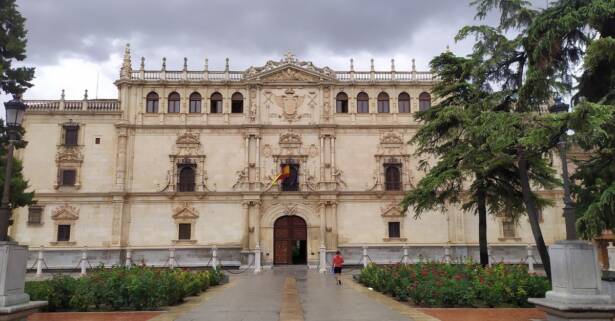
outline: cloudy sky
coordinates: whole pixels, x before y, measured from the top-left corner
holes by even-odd
[[[284,0],[258,1],[216,0],[17,0],[19,9],[25,17],[28,31],[27,64],[36,67],[35,86],[24,95],[26,99],[59,99],[61,89],[65,89],[67,99],[82,99],[84,90],[88,89],[90,98],[117,98],[117,92],[112,82],[118,77],[123,49],[126,43],[131,43],[133,68],[138,68],[140,57],[145,56],[146,69],[160,69],[162,57],[167,57],[167,69],[180,69],[186,56],[190,69],[202,70],[205,57],[209,58],[210,69],[223,69],[225,57],[229,57],[231,70],[243,70],[252,65],[259,66],[271,59],[279,59],[288,50],[292,50],[299,59],[313,61],[315,65],[347,70],[350,58],[354,58],[356,70],[369,68],[369,61],[373,56],[377,69],[389,70],[391,57],[396,59],[396,70],[409,70],[414,57],[419,69],[426,70],[430,58],[444,50],[448,44],[456,52],[463,53],[469,50],[468,43],[455,43],[452,38],[460,27],[473,22],[474,10],[469,5],[470,0],[391,0],[383,1],[361,0],[314,0],[306,1]]]

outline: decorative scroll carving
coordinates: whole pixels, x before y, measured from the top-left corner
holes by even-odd
[[[56,162],[59,163],[81,163],[83,160],[83,156],[81,152],[81,148],[77,147],[73,147],[67,148],[68,147],[63,147],[58,150],[58,151],[56,155]]]
[[[187,132],[177,137],[176,142],[177,145],[194,144],[200,144],[200,139],[198,133]]]
[[[403,142],[403,138],[397,134],[393,132],[386,132],[381,138],[381,139],[380,143],[384,145],[401,145],[405,142]]]
[[[189,203],[185,203],[180,206],[174,209],[172,217],[175,219],[197,219],[199,216],[197,210],[193,207],[190,206]]]
[[[289,132],[281,135],[280,136],[279,141],[279,145],[300,145],[302,144],[302,140],[301,135],[293,132]]]
[[[51,216],[53,220],[77,220],[79,217],[79,209],[75,207],[68,204],[64,204],[54,209]]]
[[[384,217],[402,217],[406,215],[401,211],[400,205],[395,202],[391,202],[391,203],[385,206],[386,207],[381,207],[381,216]]]

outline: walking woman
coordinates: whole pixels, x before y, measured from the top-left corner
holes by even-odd
[[[342,284],[341,279],[341,275],[344,262],[344,259],[340,251],[336,251],[336,253],[332,260],[334,273],[336,278],[337,284],[340,285]]]

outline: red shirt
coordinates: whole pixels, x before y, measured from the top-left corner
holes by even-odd
[[[340,255],[336,255],[333,257],[332,264],[333,262],[333,267],[342,267],[344,262],[344,260],[342,256]]]

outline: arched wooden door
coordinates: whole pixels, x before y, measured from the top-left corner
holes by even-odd
[[[282,216],[274,222],[274,264],[307,264],[307,227],[306,223],[301,217],[295,216]]]

